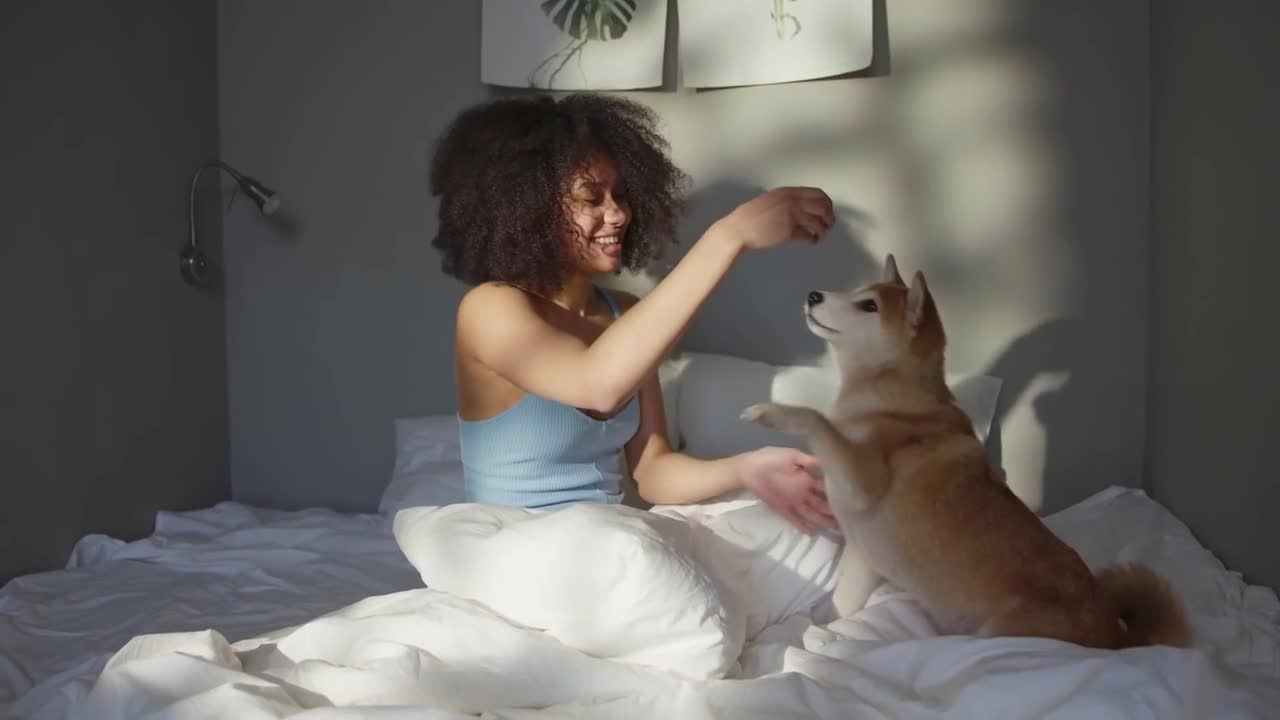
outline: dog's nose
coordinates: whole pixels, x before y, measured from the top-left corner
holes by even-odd
[[[807,297],[807,302],[810,307],[815,306],[823,302],[824,298],[823,293],[815,291],[811,291]]]

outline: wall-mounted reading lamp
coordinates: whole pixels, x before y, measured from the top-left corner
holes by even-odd
[[[253,201],[264,215],[270,215],[278,209],[280,203],[277,194],[253,178],[242,174],[222,161],[216,160],[207,163],[195,171],[191,179],[188,203],[189,219],[189,240],[180,253],[180,270],[184,281],[191,285],[198,286],[207,285],[209,278],[209,269],[207,259],[197,245],[195,217],[195,193],[198,181],[205,170],[216,168],[223,170],[235,179],[240,190]]]

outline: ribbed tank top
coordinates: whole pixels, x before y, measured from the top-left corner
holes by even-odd
[[[581,502],[616,503],[622,500],[623,459],[622,448],[639,428],[639,397],[634,395],[616,415],[599,421],[572,407],[527,392],[517,403],[494,417],[473,421],[458,418],[467,501],[472,502],[549,509]],[[595,287],[617,318],[619,309],[607,293]]]

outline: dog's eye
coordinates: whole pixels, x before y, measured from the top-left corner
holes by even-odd
[[[871,299],[866,299],[857,302],[855,305],[858,309],[864,312],[873,313],[878,311],[878,306],[875,300]]]

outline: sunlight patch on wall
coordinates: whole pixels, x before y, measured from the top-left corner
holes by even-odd
[[[911,65],[900,91],[901,117],[907,135],[917,149],[925,152],[953,147],[957,142],[983,136],[1002,136],[1028,128],[1028,120],[1038,116],[1050,91],[1040,70],[1021,56],[994,45],[945,54],[932,61]]]
[[[1044,225],[1046,215],[1052,210],[1053,186],[1041,149],[1032,144],[985,138],[957,146],[936,161],[934,168],[934,203],[935,222],[948,233],[950,252],[986,256],[1021,246],[1038,245],[1035,229]]]
[[[837,242],[855,244],[857,249],[820,248],[813,273],[833,277],[833,262],[849,264],[848,285],[875,277],[886,252],[894,252],[904,272],[924,271],[938,300],[949,335],[948,370],[977,373],[993,366],[1015,342],[1054,320],[1072,314],[1082,279],[1078,246],[1062,219],[1072,177],[1051,105],[1062,96],[1040,56],[1017,45],[1012,26],[1026,10],[1006,0],[923,0],[888,7],[893,71],[889,76],[638,97],[659,111],[676,161],[695,178],[695,193],[726,181],[731,187],[764,189],[789,184],[818,185],[832,194],[842,225]],[[1020,388],[1001,424],[1003,464],[1013,491],[1035,508],[1044,501],[1046,432],[1033,408],[1038,397],[1064,385],[1068,374],[1038,374],[1029,386]],[[653,287],[654,275],[617,277],[614,285],[642,295]],[[768,278],[736,267],[726,282],[768,286]],[[681,240],[687,246],[705,228],[685,224]],[[796,361],[830,366],[826,350]]]
[[[1034,403],[1041,394],[1053,392],[1064,386],[1070,380],[1070,372],[1045,372],[1035,377],[1003,418],[1001,435],[1008,487],[1034,511],[1042,508],[1045,492],[1043,480],[1049,439],[1044,426],[1036,416]]]
[[[888,23],[891,29],[894,58],[920,56],[937,50],[959,45],[969,47],[981,44],[993,33],[1005,28],[1014,12],[1013,5],[1016,0],[966,0],[959,2],[952,0],[918,0],[908,3],[888,3]]]

